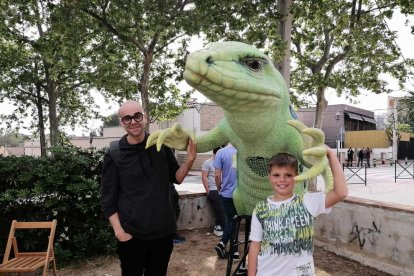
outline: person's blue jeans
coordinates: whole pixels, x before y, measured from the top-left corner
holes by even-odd
[[[221,241],[226,245],[229,240],[230,240],[234,225],[234,223],[232,219],[236,216],[237,216],[237,212],[233,202],[233,199],[220,196],[223,204],[224,214],[225,212],[226,221],[223,234]]]

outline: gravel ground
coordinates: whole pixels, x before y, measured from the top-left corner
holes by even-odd
[[[185,236],[187,240],[183,244],[176,244],[169,265],[168,275],[173,276],[198,276],[203,275],[207,276],[226,275],[227,260],[218,259],[214,247],[219,239],[206,229],[198,229],[196,230],[186,230],[180,231],[180,235]],[[370,267],[364,266],[358,262],[341,257],[320,247],[315,246],[314,255],[317,276],[357,276],[361,275],[366,276],[389,276],[389,274],[382,272]],[[106,256],[97,258],[81,264],[77,264],[71,267],[63,268],[59,269],[59,275],[64,276],[72,275],[81,276],[114,276],[121,275],[117,256]]]

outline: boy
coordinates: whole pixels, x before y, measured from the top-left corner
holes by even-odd
[[[334,188],[325,195],[323,192],[305,193],[302,197],[293,193],[295,182],[294,178],[298,173],[298,163],[295,157],[286,153],[280,153],[272,157],[269,163],[269,181],[273,188],[275,193],[266,200],[258,203],[253,211],[250,237],[251,241],[248,258],[248,275],[282,275],[287,276],[293,275],[308,276],[315,275],[313,259],[313,248],[314,220],[320,214],[329,212],[331,207],[347,196],[347,188],[343,172],[335,153],[332,149],[327,148],[327,155],[334,178]]]

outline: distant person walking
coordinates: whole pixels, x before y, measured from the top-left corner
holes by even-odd
[[[364,152],[364,155],[366,159],[366,163],[369,169],[370,167],[370,157],[371,151],[369,147],[368,146]]]
[[[362,168],[363,165],[364,151],[364,150],[362,147],[358,152],[358,161],[357,166],[358,168],[360,163]]]
[[[352,165],[354,153],[353,149],[350,147],[347,152],[347,164],[348,168],[350,165],[352,168]]]

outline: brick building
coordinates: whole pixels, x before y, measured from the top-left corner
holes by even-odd
[[[322,130],[325,134],[325,143],[332,148],[337,148],[337,140],[340,144],[340,148],[352,146],[354,147],[357,145],[346,145],[346,133],[350,131],[361,131],[376,130],[376,123],[374,115],[374,112],[343,104],[327,106],[323,114],[323,119]],[[301,108],[296,111],[299,120],[307,126],[312,128],[314,121],[316,107],[310,108]],[[364,143],[364,147],[369,146]]]

